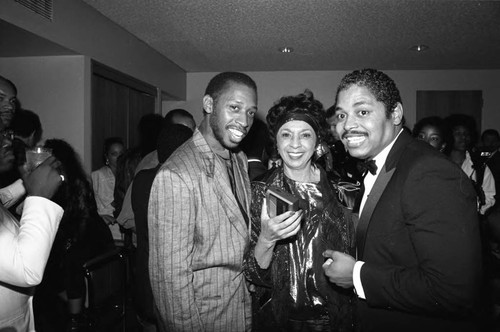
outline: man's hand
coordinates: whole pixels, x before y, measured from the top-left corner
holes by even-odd
[[[59,173],[57,169],[60,165],[60,162],[55,157],[51,156],[30,173],[23,176],[23,183],[29,196],[38,196],[50,199],[56,192],[63,181],[63,177]]]
[[[334,283],[339,286],[344,288],[348,288],[353,287],[353,269],[356,261],[352,256],[336,251],[331,250],[327,250],[323,253],[323,257],[328,258],[322,266],[324,271],[330,282]]]

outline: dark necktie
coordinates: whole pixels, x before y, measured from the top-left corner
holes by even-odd
[[[227,171],[231,186],[232,191],[237,203],[240,210],[245,220],[245,222],[248,226],[249,219],[248,221],[248,216],[240,202],[237,185],[235,180],[233,163],[232,159],[232,155],[230,152],[229,159],[230,160],[226,160]]]

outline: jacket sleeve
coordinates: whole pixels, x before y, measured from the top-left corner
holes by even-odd
[[[153,183],[150,196],[148,211],[148,220],[150,244],[149,269],[151,284],[155,300],[161,319],[169,331],[202,331],[203,327],[195,300],[195,296],[193,284],[193,272],[191,263],[194,250],[195,234],[195,219],[196,213],[192,195],[181,176],[166,168],[160,170]]]
[[[13,217],[1,206],[2,220],[0,226],[0,281],[13,285],[23,287],[35,286],[41,282],[45,268],[58,227],[63,214],[63,209],[58,205],[47,199],[40,197],[28,196],[24,203],[24,207],[19,230],[15,227],[9,227],[9,225],[13,226],[13,219],[7,220]]]
[[[481,283],[481,255],[475,193],[469,180],[459,168],[440,158],[429,158],[417,162],[409,167],[406,178],[397,181],[400,187],[396,190],[394,184],[390,188],[401,193],[384,193],[386,201],[390,200],[389,206],[394,208],[384,218],[394,218],[390,215],[400,214],[401,220],[394,220],[392,235],[377,234],[379,241],[384,241],[386,247],[390,247],[392,242],[408,238],[409,244],[396,246],[389,254],[392,258],[383,257],[392,264],[382,265],[368,261],[361,267],[361,279],[369,306],[391,308],[414,313],[438,315],[460,315],[472,311]],[[377,227],[372,216],[370,227]],[[404,178],[400,173],[394,176]],[[383,217],[379,212],[378,219]]]
[[[7,187],[0,189],[0,200],[3,205],[7,208],[9,208],[15,204],[20,199],[27,193],[24,187],[22,179],[19,179]]]

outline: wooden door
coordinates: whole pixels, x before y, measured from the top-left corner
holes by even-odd
[[[447,117],[448,115],[458,113],[470,115],[475,119],[478,126],[481,126],[482,108],[483,105],[482,90],[470,90],[468,91],[417,91],[417,121],[428,116],[439,116],[443,118]],[[479,131],[481,128],[477,128]]]
[[[103,148],[104,142],[107,137],[121,137],[126,145],[128,126],[128,122],[129,92],[127,87],[97,75],[93,75],[92,80],[92,169],[94,170],[103,166]]]
[[[146,114],[155,113],[156,107],[156,88],[150,85],[105,66],[94,61],[92,67],[92,171],[103,166],[103,146],[104,142],[107,137],[121,137],[125,144],[126,148],[137,146],[139,139],[138,137],[137,126],[141,117]]]
[[[130,125],[128,138],[129,147],[138,146],[139,142],[139,137],[137,127],[142,116],[152,113],[154,113],[150,111],[155,109],[156,98],[150,94],[132,89],[129,92],[129,109],[131,110],[129,113],[129,121]]]

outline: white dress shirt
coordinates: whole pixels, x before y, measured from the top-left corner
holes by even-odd
[[[365,189],[360,206],[359,215],[361,217],[365,203],[375,183],[377,178],[380,171],[384,166],[389,153],[393,146],[396,140],[402,132],[402,128],[397,135],[390,144],[383,149],[378,155],[373,158],[377,167],[377,171],[375,175],[368,172],[363,181]],[[361,299],[366,299],[363,287],[361,281],[360,274],[361,268],[364,263],[363,261],[357,261],[354,266],[353,273],[353,283],[357,294]]]

